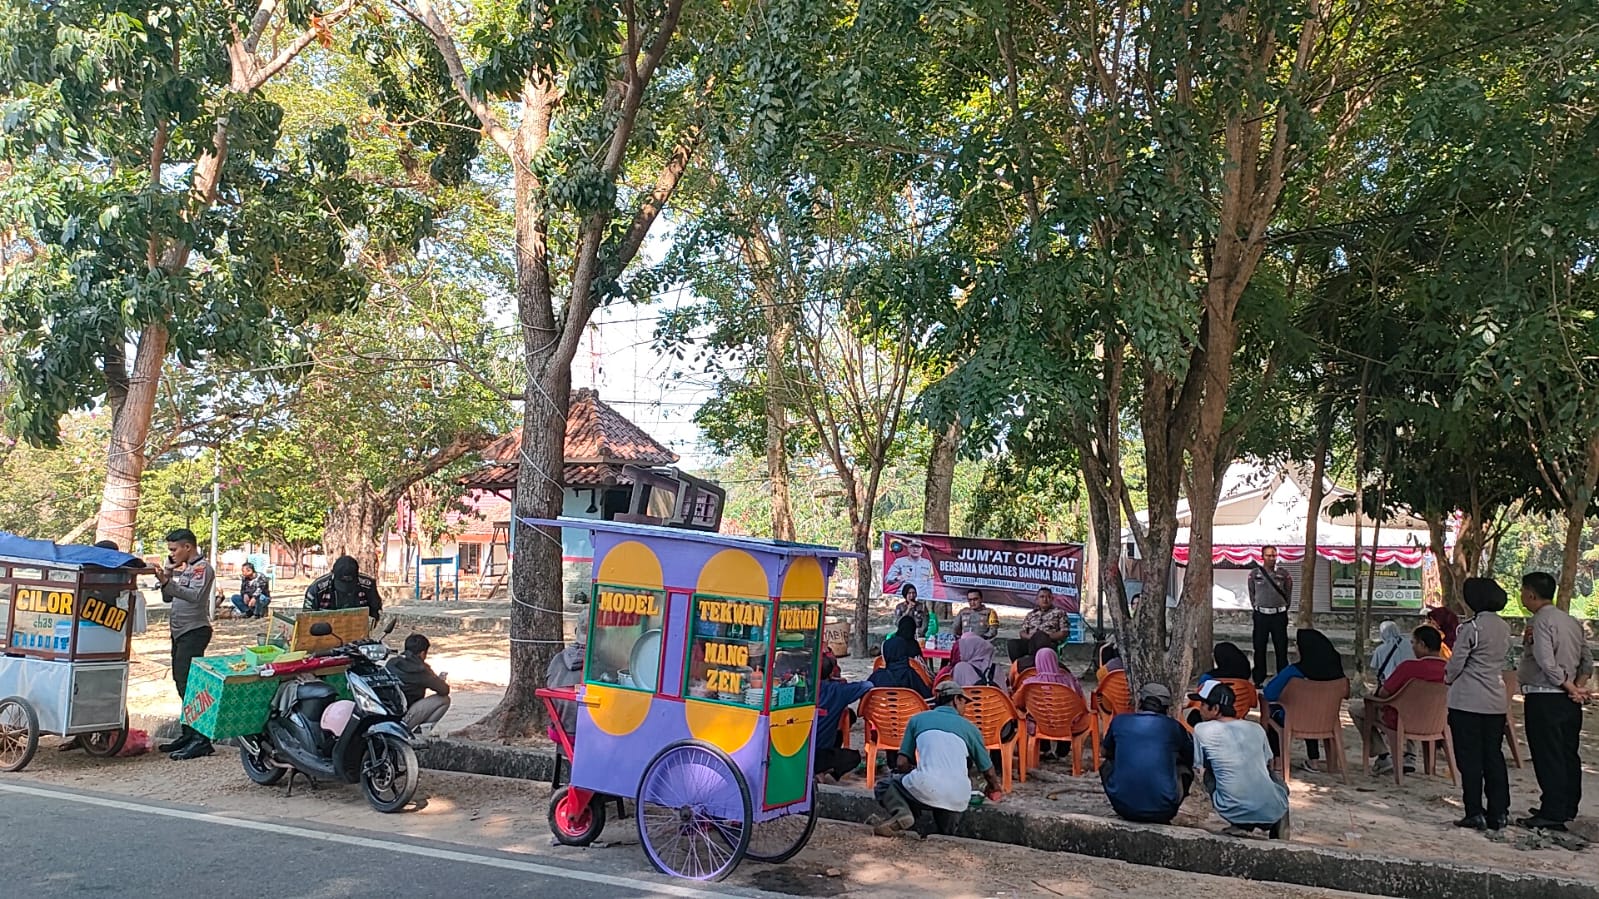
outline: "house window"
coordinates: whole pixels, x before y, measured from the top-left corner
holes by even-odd
[[[463,543],[458,546],[458,571],[475,573],[480,571],[482,561],[483,545],[478,543]]]

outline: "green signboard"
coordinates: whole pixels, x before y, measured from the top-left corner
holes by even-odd
[[[1410,611],[1419,613],[1423,607],[1423,585],[1421,569],[1391,564],[1377,567],[1375,581],[1371,585],[1370,608],[1379,611]],[[1353,564],[1332,563],[1331,608],[1336,611],[1352,611],[1355,607],[1357,569]],[[1363,595],[1367,589],[1372,564],[1367,560],[1358,567],[1359,589]]]

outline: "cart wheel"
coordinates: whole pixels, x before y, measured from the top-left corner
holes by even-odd
[[[564,786],[552,793],[548,814],[549,823],[556,840],[563,845],[585,847],[594,842],[602,833],[606,824],[605,795],[593,794],[589,803],[575,812],[566,806],[570,787]]]
[[[36,713],[27,701],[16,695],[0,699],[0,771],[13,772],[22,770],[31,760],[37,750],[40,733],[40,727]]]
[[[735,869],[745,855],[751,838],[752,805],[749,787],[742,772],[727,754],[709,744],[691,740],[674,743],[660,751],[644,770],[636,803],[636,816],[641,842],[650,861],[661,872],[684,878],[706,881],[722,880]]]
[[[808,810],[757,823],[754,827],[747,853],[748,857],[762,862],[777,863],[786,862],[801,851],[807,843],[815,828],[817,816],[816,804],[814,800]]]
[[[80,744],[87,755],[103,758],[116,756],[126,745],[128,733],[125,717],[123,727],[116,729],[83,734],[80,738]]]

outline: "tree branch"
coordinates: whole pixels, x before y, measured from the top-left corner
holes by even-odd
[[[452,83],[458,94],[480,121],[484,133],[509,156],[515,158],[513,135],[501,122],[487,102],[473,93],[455,40],[448,26],[440,17],[430,0],[416,0],[415,6],[403,3],[398,4],[403,13],[428,32],[445,63]]]

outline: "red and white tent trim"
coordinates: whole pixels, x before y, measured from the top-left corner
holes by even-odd
[[[1396,564],[1409,568],[1421,568],[1428,550],[1422,547],[1380,547],[1373,550],[1367,547],[1360,550],[1361,559],[1370,561],[1375,553],[1376,565]],[[1212,563],[1242,566],[1261,561],[1261,546],[1214,546],[1212,552]],[[1339,546],[1319,546],[1316,551],[1319,557],[1343,564],[1353,564],[1355,560],[1355,548]],[[1277,559],[1285,564],[1303,561],[1304,551],[1302,546],[1279,546]],[[1179,545],[1174,548],[1174,563],[1186,566],[1189,562],[1189,546]]]

